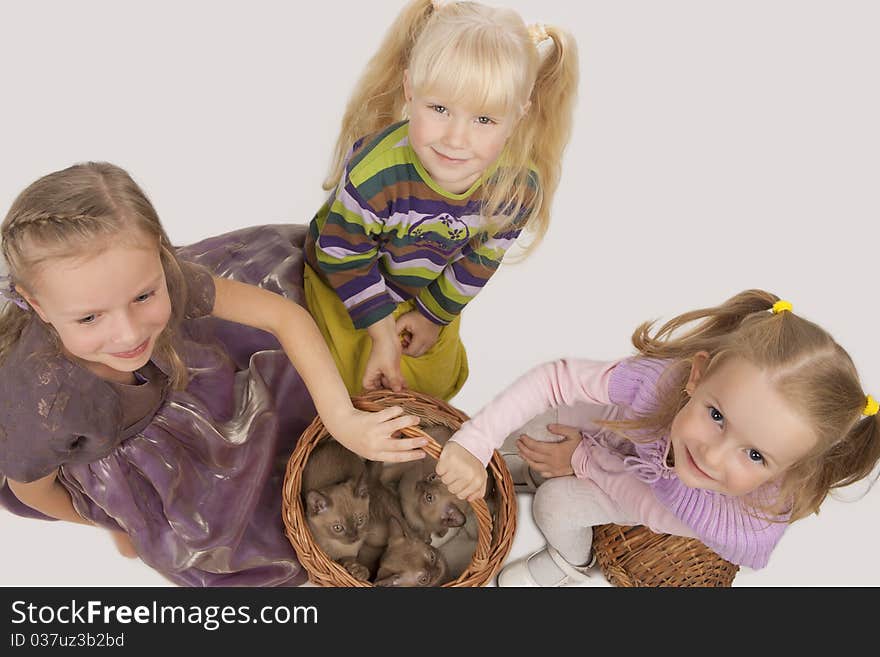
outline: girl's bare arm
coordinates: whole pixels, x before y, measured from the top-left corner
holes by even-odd
[[[14,481],[7,478],[7,482],[14,495],[24,504],[53,518],[84,524],[91,524],[80,515],[73,506],[69,493],[57,480],[57,469],[50,474],[40,479],[26,483]]]

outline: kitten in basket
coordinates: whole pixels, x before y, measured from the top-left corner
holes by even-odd
[[[407,535],[400,521],[392,516],[389,520],[389,540],[388,545],[380,560],[379,567],[374,584],[378,586],[399,587],[426,587],[439,586],[452,579],[445,559],[441,551],[422,541]]]
[[[370,498],[366,465],[362,459],[332,438],[327,438],[319,443],[311,453],[303,468],[301,492],[308,525],[314,540],[330,557],[345,567],[348,572],[358,579],[366,581],[369,577],[369,569],[357,561],[358,554],[366,539],[368,528]]]
[[[441,554],[416,535],[405,522],[397,495],[379,482],[380,463],[366,463],[358,456],[330,437],[318,443],[304,465],[301,490],[308,525],[314,540],[330,557],[342,565],[357,579],[374,582],[377,586],[436,586],[448,580],[446,563]]]
[[[386,465],[381,475],[383,482],[397,490],[404,518],[409,526],[421,538],[440,550],[448,564],[450,575],[455,578],[462,573],[472,560],[478,537],[478,522],[470,504],[452,495],[435,472],[436,460],[429,457],[419,461]],[[443,425],[421,427],[440,444],[444,445],[454,432]],[[487,501],[492,500],[491,491],[487,490]]]
[[[437,586],[448,580],[448,567],[442,554],[415,533],[405,520],[398,496],[381,482],[382,463],[370,462],[367,466],[370,497],[370,519],[366,539],[358,555],[358,562],[366,566],[374,577],[373,582],[376,586],[418,586],[422,587]]]

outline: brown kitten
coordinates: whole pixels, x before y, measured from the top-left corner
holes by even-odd
[[[426,542],[431,542],[434,534],[438,537],[445,537],[450,528],[461,527],[466,523],[466,513],[470,511],[470,505],[451,493],[435,472],[436,460],[429,457],[420,461],[408,463],[408,468],[404,469],[397,484],[403,515],[408,525]],[[454,431],[440,425],[423,429],[443,446]]]
[[[381,558],[374,586],[399,587],[425,587],[438,586],[449,580],[447,563],[439,550],[417,539],[408,537],[398,518],[391,516],[388,525],[388,545]]]
[[[370,461],[367,464],[367,478],[370,501],[368,526],[365,540],[358,554],[358,561],[369,569],[371,577],[375,575],[377,570],[379,561],[387,546],[389,539],[389,522],[392,517],[396,519],[401,526],[406,526],[397,494],[381,483],[382,463]]]
[[[425,459],[420,462],[403,464],[406,468],[399,468],[383,474],[389,480],[395,481],[399,492],[404,517],[411,528],[434,547],[439,549],[446,560],[450,579],[458,576],[470,565],[477,542],[479,527],[473,509],[469,503],[452,494],[435,473],[436,459]],[[454,432],[446,427],[438,426],[423,427],[440,445],[445,445]],[[495,492],[493,479],[489,475],[485,498],[491,513],[496,516]]]
[[[313,450],[304,466],[302,481],[302,495],[308,524],[315,542],[332,558],[344,566],[355,577],[362,580],[368,579],[370,571],[357,561],[357,555],[366,538],[370,499],[365,465],[358,456],[334,440],[327,438]]]

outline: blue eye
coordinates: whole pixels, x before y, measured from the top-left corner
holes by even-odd
[[[712,421],[719,424],[723,424],[724,418],[723,414],[716,408],[712,406],[709,406],[709,415]]]
[[[752,462],[759,463],[765,463],[765,460],[761,453],[754,449],[749,449],[747,452],[749,458]]]

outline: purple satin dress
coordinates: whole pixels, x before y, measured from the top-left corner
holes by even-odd
[[[281,514],[281,490],[286,462],[300,434],[316,415],[313,403],[301,379],[272,335],[263,331],[206,316],[184,321],[181,352],[190,371],[191,381],[183,392],[167,389],[160,362],[141,370],[149,384],[162,386],[156,409],[130,426],[123,426],[119,389],[58,354],[40,320],[31,321],[16,348],[0,367],[0,504],[18,515],[46,517],[20,503],[9,490],[4,477],[28,482],[59,469],[59,480],[67,489],[79,514],[101,526],[127,530],[142,560],[175,583],[187,586],[289,586],[302,584],[307,578],[285,534]],[[179,250],[182,259],[205,266],[213,274],[265,287],[304,305],[302,284],[305,225],[255,226],[207,239]],[[205,270],[191,285],[213,302],[213,287]]]

